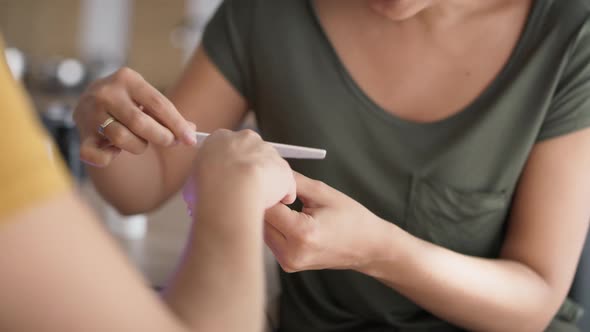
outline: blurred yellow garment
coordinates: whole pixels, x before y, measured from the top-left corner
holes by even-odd
[[[70,181],[60,160],[53,160],[50,150],[51,144],[48,136],[37,120],[30,104],[21,87],[13,78],[4,57],[4,45],[0,37],[0,224],[9,215],[70,188]]]

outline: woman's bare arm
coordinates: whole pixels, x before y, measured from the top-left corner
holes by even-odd
[[[533,150],[520,182],[514,202],[506,238],[500,259],[495,260],[465,256],[413,237],[397,229],[390,228],[393,232],[383,235],[373,243],[379,243],[377,258],[364,272],[377,278],[404,294],[429,311],[442,318],[470,330],[485,331],[541,331],[547,326],[564,300],[570,287],[587,233],[590,217],[590,129],[578,132],[537,144]]]
[[[196,157],[196,151],[182,136],[194,129],[186,121],[196,123],[201,131],[211,132],[217,128],[236,128],[247,111],[247,102],[220,73],[202,49],[199,48],[178,82],[168,93],[168,99],[153,88],[137,73],[129,69],[123,69],[110,77],[95,83],[84,95],[76,111],[76,118],[83,140],[81,155],[84,160],[98,167],[89,167],[89,172],[97,189],[107,200],[125,214],[141,213],[154,209],[179,190],[187,178],[191,166]],[[106,128],[105,133],[119,148],[115,149],[104,148],[96,131],[98,125],[107,118],[110,113],[120,122]],[[143,112],[157,119],[161,126],[146,118]],[[171,146],[174,137],[184,143]],[[144,110],[139,109],[136,104],[145,105]]]

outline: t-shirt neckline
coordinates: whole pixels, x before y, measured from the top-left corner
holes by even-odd
[[[533,30],[538,12],[541,8],[542,0],[533,0],[529,13],[517,43],[507,61],[500,71],[488,86],[471,102],[461,110],[439,120],[428,122],[419,122],[406,119],[385,110],[372,99],[365,92],[356,82],[348,69],[342,61],[322,24],[313,0],[306,0],[309,13],[312,16],[315,27],[326,49],[336,66],[341,78],[347,87],[358,100],[381,118],[394,123],[401,125],[413,127],[423,127],[430,128],[438,126],[445,126],[462,119],[490,101],[505,84],[509,78],[515,66],[519,63],[524,51],[527,47],[527,42]]]

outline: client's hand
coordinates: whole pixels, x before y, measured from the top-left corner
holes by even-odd
[[[195,203],[190,205],[193,209],[193,225],[179,272],[173,282],[173,287],[167,290],[167,296],[175,300],[173,304],[181,315],[191,321],[196,321],[194,313],[200,309],[208,317],[207,324],[196,325],[195,330],[212,331],[236,331],[253,320],[251,331],[263,331],[262,320],[264,313],[264,296],[263,223],[265,211],[280,202],[291,203],[295,200],[295,182],[294,175],[286,161],[279,156],[277,151],[252,131],[233,132],[220,129],[208,137],[198,151],[191,182],[194,187],[196,196]],[[215,314],[223,311],[223,315]]]
[[[140,155],[145,152],[149,144],[164,147],[172,146],[179,142],[191,145],[196,144],[195,131],[196,127],[193,123],[186,121],[177,109],[165,96],[152,86],[138,73],[128,68],[124,68],[107,77],[93,82],[82,95],[74,113],[74,118],[80,133],[81,140],[80,157],[84,162],[99,167],[106,167],[116,158],[121,151],[126,151],[133,154]]]
[[[200,149],[194,171],[193,178],[185,188],[184,197],[190,210],[195,207],[198,199],[200,206],[217,206],[221,209],[231,209],[236,200],[242,200],[246,196],[251,207],[263,211],[281,202],[288,204],[293,203],[296,197],[294,175],[287,162],[279,156],[273,147],[263,141],[257,133],[248,130],[239,132],[234,132],[226,130],[219,130],[210,135]]]
[[[267,210],[265,217],[265,241],[274,253],[278,261],[286,272],[294,272],[310,270],[335,269],[341,269],[362,270],[371,260],[376,259],[374,254],[376,246],[381,242],[377,240],[390,233],[393,225],[381,219],[350,197],[323,183],[296,173],[297,194],[304,206],[302,212],[297,212],[282,204],[278,204],[271,209]]]

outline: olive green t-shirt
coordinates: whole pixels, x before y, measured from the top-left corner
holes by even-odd
[[[352,197],[376,214],[420,238],[463,254],[492,258],[497,257],[503,241],[513,193],[531,149],[538,142],[590,126],[590,7],[585,0],[535,0],[522,36],[509,61],[488,88],[470,105],[455,115],[433,123],[418,123],[405,120],[383,110],[360,89],[341,62],[318,21],[311,0],[228,0],[221,6],[207,28],[204,37],[204,48],[214,63],[228,80],[253,105],[262,135],[268,140],[328,149],[326,161],[295,161],[291,166],[308,176],[321,180]],[[431,315],[397,292],[376,280],[356,272],[324,270],[281,275],[283,292],[281,300],[280,332],[351,331],[455,331],[459,329]]]

